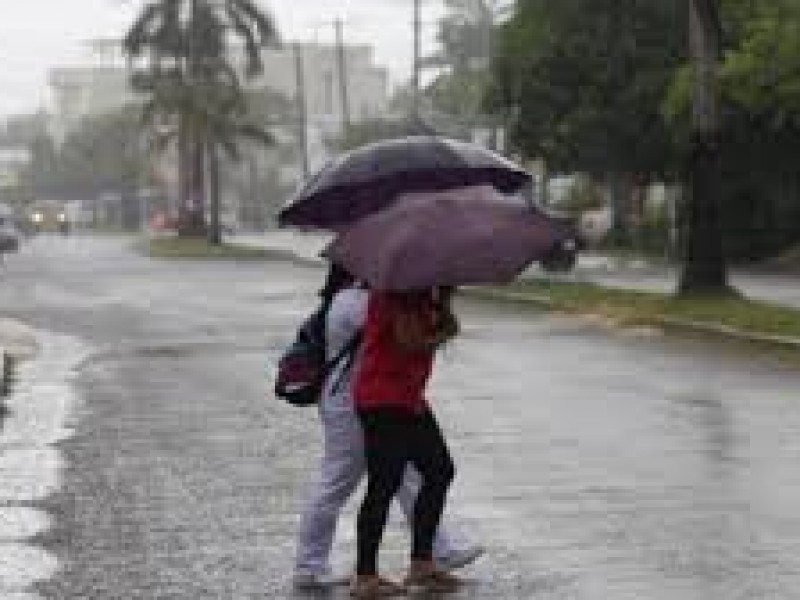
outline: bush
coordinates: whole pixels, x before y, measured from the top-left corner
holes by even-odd
[[[599,186],[597,186],[590,176],[583,174],[576,175],[565,196],[558,205],[565,212],[572,216],[577,217],[582,213],[589,210],[601,208],[605,205],[605,200]]]

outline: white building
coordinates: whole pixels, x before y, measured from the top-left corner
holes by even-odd
[[[342,70],[339,63],[339,54],[335,45],[329,44],[303,43],[296,47],[289,45],[281,49],[269,49],[264,52],[264,69],[263,85],[293,98],[297,91],[296,50],[301,55],[303,65],[306,111],[311,122],[340,127],[343,119],[342,92],[343,82],[346,93],[349,116],[354,122],[378,116],[386,110],[388,102],[388,73],[386,69],[375,65],[372,46],[363,45],[347,45],[343,50]],[[344,79],[340,71],[344,71]]]
[[[375,64],[373,48],[368,45],[344,45],[341,60],[339,50],[335,44],[307,43],[287,44],[281,48],[270,48],[263,51],[264,74],[249,84],[252,89],[263,89],[280,94],[297,102],[299,92],[304,92],[302,98],[306,115],[307,137],[309,157],[312,168],[323,161],[327,156],[324,139],[341,132],[346,118],[352,123],[378,117],[386,113],[389,101],[389,79],[387,69]],[[287,128],[296,132],[298,123],[287,123]],[[298,58],[302,63],[298,71]]]
[[[49,84],[51,89],[52,107],[51,133],[57,141],[62,141],[65,135],[79,124],[83,118],[113,111],[135,101],[135,96],[129,87],[127,64],[118,41],[110,40],[96,40],[86,43],[86,58],[81,64],[72,66],[61,66],[51,69],[49,75]]]
[[[343,69],[340,68],[338,48],[332,44],[303,43],[298,46],[304,72],[305,106],[310,128],[323,128],[327,134],[341,128],[344,113],[342,99],[343,80],[346,92],[349,117],[354,122],[383,114],[388,104],[388,74],[386,69],[375,65],[372,47],[367,45],[346,45],[343,49]],[[72,66],[60,66],[51,70],[49,80],[52,94],[53,132],[59,140],[84,117],[112,111],[136,100],[128,81],[129,74],[128,63],[117,40],[104,39],[86,42],[86,59],[80,64]],[[264,74],[247,84],[250,89],[264,89],[292,98],[296,97],[298,86],[295,44],[288,44],[281,48],[268,48],[263,51]],[[346,78],[341,80],[341,71],[345,72]]]

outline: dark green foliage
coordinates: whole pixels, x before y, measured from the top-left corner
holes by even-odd
[[[795,158],[800,150],[800,4],[793,0],[762,0],[756,3],[745,0],[723,0],[724,50],[720,67],[721,123],[720,143],[722,174],[720,185],[724,246],[728,256],[735,261],[755,261],[775,255],[788,246],[800,242],[800,173]],[[688,147],[692,69],[684,67],[677,71],[664,102],[664,112],[679,146]]]
[[[685,18],[675,3],[661,0],[520,0],[515,17],[503,26],[496,52],[493,70],[496,79],[488,99],[490,105],[514,110],[517,116],[511,133],[515,144],[525,155],[544,157],[552,169],[569,171],[578,170],[598,174],[614,171],[645,174],[661,175],[674,168],[672,142],[660,111],[661,103],[674,70],[685,57]]]

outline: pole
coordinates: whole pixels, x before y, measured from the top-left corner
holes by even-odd
[[[350,126],[350,116],[348,90],[348,73],[346,61],[346,55],[343,40],[343,25],[341,19],[336,19],[334,23],[336,39],[340,93],[340,99],[343,131],[347,131]]]
[[[421,0],[414,0],[413,35],[413,71],[412,76],[413,98],[413,113],[414,117],[419,117],[420,89],[420,65],[421,9]]]
[[[294,52],[296,75],[296,105],[298,117],[298,140],[300,147],[300,151],[304,178],[309,176],[309,163],[307,133],[307,117],[304,66],[301,46],[298,42],[293,45]]]

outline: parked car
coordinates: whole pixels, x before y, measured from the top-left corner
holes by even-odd
[[[37,201],[32,204],[29,209],[29,216],[31,228],[33,233],[39,233],[48,232],[66,234],[70,233],[70,223],[63,203],[56,201]]]
[[[0,253],[10,253],[17,252],[19,248],[21,235],[15,224],[14,220],[8,217],[0,215]]]
[[[547,214],[566,234],[564,240],[550,252],[549,256],[539,261],[539,265],[545,272],[567,272],[573,269],[577,262],[578,253],[587,247],[587,241],[582,232],[579,222],[574,218],[563,213],[544,206],[540,203],[539,188],[533,185],[528,185],[518,193],[517,198],[533,209]]]
[[[586,241],[582,235],[579,227],[575,220],[568,216],[548,211],[547,212],[567,233],[565,239],[552,251],[548,257],[540,261],[540,265],[543,270],[549,272],[567,272],[573,269],[577,262],[578,253],[586,248]]]

